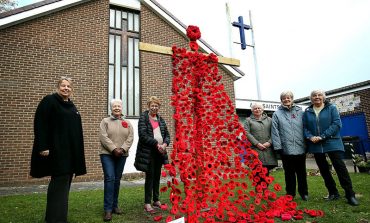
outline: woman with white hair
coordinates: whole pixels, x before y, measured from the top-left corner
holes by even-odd
[[[252,149],[257,150],[259,160],[263,163],[263,167],[267,168],[267,176],[270,170],[277,166],[277,159],[275,153],[272,148],[271,133],[271,126],[272,120],[264,111],[262,104],[258,103],[253,103],[251,106],[252,112],[251,116],[247,118],[244,127],[245,128],[248,140],[252,143]],[[261,182],[258,184],[263,188],[261,189],[265,189],[268,185]]]
[[[120,186],[120,183],[126,160],[129,154],[129,150],[133,142],[134,135],[131,123],[123,117],[122,110],[122,101],[119,99],[112,99],[110,103],[112,111],[110,116],[103,119],[100,124],[100,132],[99,136],[100,142],[100,157],[104,174],[104,214],[103,221],[111,221],[112,217],[112,214],[121,214],[123,213],[118,206],[118,198]]]
[[[272,128],[271,132],[274,149],[281,155],[285,177],[286,191],[287,195],[296,196],[296,182],[298,182],[298,191],[303,201],[304,200],[308,200],[308,190],[306,168],[306,151],[303,133],[303,124],[302,120],[303,114],[302,108],[293,103],[293,93],[290,91],[285,91],[281,93],[280,98],[282,104],[278,107],[277,111],[274,112],[272,120]]]
[[[304,135],[308,143],[308,152],[313,153],[323,179],[328,190],[329,194],[325,199],[330,200],[336,200],[340,198],[339,192],[336,187],[336,184],[330,172],[328,163],[326,159],[326,154],[328,155],[338,176],[340,184],[345,191],[345,195],[349,204],[355,206],[359,205],[352,187],[352,183],[345,164],[342,159],[344,148],[340,134],[340,130],[342,126],[339,113],[336,106],[326,101],[325,91],[320,90],[313,90],[310,96],[312,104],[305,111],[303,119],[304,127]]]

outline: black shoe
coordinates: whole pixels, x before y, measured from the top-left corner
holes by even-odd
[[[113,220],[112,219],[112,212],[105,212],[104,215],[103,219],[105,223],[106,222]]]
[[[349,204],[353,206],[358,206],[359,204],[358,200],[354,197],[356,196],[352,196],[348,198],[347,197],[348,203]]]
[[[123,212],[120,208],[116,207],[117,208],[113,208],[112,213],[119,215],[123,214]]]
[[[333,194],[329,195],[323,198],[326,200],[330,201],[334,200],[338,200],[340,197],[340,195],[338,194]]]
[[[302,200],[304,201],[308,201],[308,195],[305,195],[301,196]]]

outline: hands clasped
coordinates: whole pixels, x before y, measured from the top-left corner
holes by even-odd
[[[112,152],[113,156],[118,157],[124,156],[123,155],[123,148],[115,148]]]
[[[323,139],[319,136],[314,136],[310,138],[310,141],[314,143],[317,143]]]
[[[261,151],[265,150],[271,146],[271,143],[267,142],[263,143],[264,144],[260,143],[259,143],[256,145],[258,149],[263,150]]]
[[[49,154],[49,150],[45,150],[38,153],[42,156],[48,156]]]
[[[161,154],[166,154],[167,153],[166,146],[167,148],[167,144],[165,143],[161,145],[159,145],[158,143],[157,148]]]

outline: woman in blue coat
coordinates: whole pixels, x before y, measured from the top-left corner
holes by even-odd
[[[312,105],[306,109],[303,117],[304,131],[304,135],[307,141],[308,152],[313,153],[323,179],[328,190],[329,194],[325,199],[330,200],[337,200],[340,196],[333,178],[329,169],[328,163],[326,159],[326,154],[328,155],[338,176],[340,184],[345,191],[345,195],[349,204],[355,206],[359,204],[355,196],[355,192],[353,191],[351,179],[345,164],[342,159],[344,148],[340,134],[340,129],[342,125],[338,111],[335,105],[325,101],[326,97],[324,91],[318,90],[311,91],[311,101]]]
[[[290,91],[283,91],[280,96],[281,104],[274,113],[272,118],[271,137],[274,148],[281,156],[284,171],[286,188],[286,194],[295,197],[296,193],[296,186],[298,183],[298,191],[302,199],[302,200],[308,201],[308,189],[306,167],[306,154],[305,141],[303,135],[303,124],[302,119],[303,113],[302,108],[293,103],[293,93]]]

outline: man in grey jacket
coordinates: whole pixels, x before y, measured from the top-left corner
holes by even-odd
[[[303,120],[302,122],[303,113],[302,108],[293,104],[293,93],[289,91],[285,91],[281,93],[280,97],[282,104],[278,108],[278,110],[274,112],[272,120],[271,136],[274,149],[281,155],[285,175],[286,191],[287,195],[296,196],[296,181],[298,181],[298,191],[302,199],[306,201],[308,198],[308,192],[306,168],[306,155],[304,138],[303,133]]]

